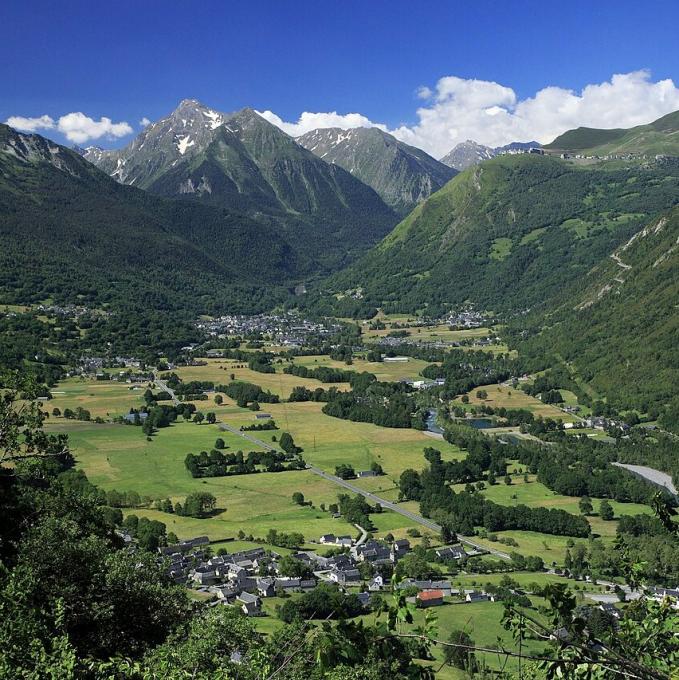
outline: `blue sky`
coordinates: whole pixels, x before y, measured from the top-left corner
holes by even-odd
[[[584,86],[609,82],[613,75],[648,70],[642,78],[647,88],[661,80],[679,80],[679,52],[676,48],[679,3],[670,1],[642,2],[600,0],[569,2],[533,1],[420,2],[316,1],[184,2],[145,0],[109,2],[39,2],[7,0],[0,5],[0,24],[4,27],[0,44],[0,118],[49,116],[55,121],[65,114],[78,111],[97,121],[103,116],[127,124],[137,133],[143,116],[155,121],[173,109],[181,98],[193,97],[225,112],[248,106],[272,112],[283,121],[295,124],[302,112],[354,112],[432,150],[456,139],[456,133],[441,131],[416,132],[422,121],[417,108],[436,109],[443,99],[473,97],[465,88],[437,95],[436,84],[444,77],[483,81],[511,88],[515,99],[498,94],[498,105],[510,110],[550,85],[580,93]],[[675,101],[666,87],[653,91],[647,113],[652,117]],[[478,132],[491,142],[511,133],[524,133],[532,123],[489,132],[481,125]],[[132,137],[106,134],[95,141],[105,146],[120,146]],[[38,130],[62,142],[67,139],[56,122],[53,129]],[[563,122],[599,120],[589,109]],[[639,109],[632,116],[619,115],[621,124],[634,123],[647,112]],[[536,127],[543,137],[559,126],[554,122]],[[432,90],[429,100],[417,96],[422,86]],[[458,134],[477,131],[474,125],[463,125]],[[626,95],[647,98],[643,87]],[[488,92],[483,105],[495,106]],[[602,122],[615,122],[608,111]]]

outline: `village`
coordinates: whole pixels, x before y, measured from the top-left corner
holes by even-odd
[[[263,615],[262,599],[312,591],[321,582],[334,584],[342,591],[355,593],[364,607],[369,608],[373,594],[391,590],[389,577],[398,561],[412,551],[409,539],[398,539],[390,543],[365,537],[365,533],[357,541],[348,535],[325,534],[318,539],[319,548],[329,549],[330,557],[309,550],[293,552],[283,560],[283,556],[274,550],[257,547],[230,553],[222,547],[214,556],[207,536],[198,537],[158,549],[159,559],[175,582],[207,597],[213,606],[224,605],[238,607],[248,616]],[[495,601],[496,595],[482,590],[453,588],[449,580],[405,578],[398,581],[396,588],[410,592],[408,600],[420,607],[443,605],[444,598],[456,596],[463,602]],[[462,560],[482,553],[476,550],[466,551],[463,546],[458,544],[434,549],[436,559],[442,563]],[[129,535],[120,534],[131,547],[134,543]],[[291,563],[297,575],[289,575]]]

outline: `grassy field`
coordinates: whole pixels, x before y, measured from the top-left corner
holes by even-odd
[[[465,603],[456,598],[446,598],[443,605],[432,609],[437,619],[437,638],[446,640],[453,630],[464,630],[470,632],[476,645],[488,647],[498,646],[498,639],[501,645],[508,650],[516,649],[511,633],[504,629],[501,622],[504,606],[501,602],[484,601],[475,603]],[[255,619],[256,628],[262,633],[269,634],[278,630],[285,625],[276,616],[276,607],[283,603],[286,599],[274,597],[262,599],[265,616]],[[436,670],[436,677],[442,680],[461,680],[467,676],[457,669],[443,665],[443,648],[439,646],[432,646],[433,660],[422,662]],[[424,610],[419,609],[415,611],[413,624],[400,626],[399,632],[408,633],[424,623]],[[486,654],[477,657],[491,668],[498,669],[505,659],[498,660],[498,654]],[[523,650],[526,654],[544,652],[544,646],[537,642],[524,643]],[[368,626],[384,621],[385,615],[378,617],[371,612],[360,617]],[[544,599],[537,597],[530,597],[536,607],[544,603]],[[511,659],[507,664],[506,669],[515,669],[515,663]],[[391,594],[387,592],[382,595],[390,603]],[[299,597],[293,594],[292,598]]]
[[[91,379],[70,378],[60,382],[51,392],[54,398],[46,402],[46,409],[51,413],[55,407],[60,409],[62,413],[67,408],[74,410],[79,407],[89,410],[93,418],[99,416],[105,418],[128,413],[131,406],[137,408],[143,404],[142,396],[147,386],[146,384],[135,385],[110,381],[99,381]]]
[[[112,424],[87,423],[54,419],[49,426],[50,431],[67,431],[79,467],[83,468],[91,481],[105,489],[134,490],[144,496],[180,500],[193,491],[204,490],[216,495],[218,508],[226,510],[209,519],[197,520],[144,510],[135,512],[166,521],[169,529],[183,537],[204,533],[214,540],[233,537],[241,529],[247,534],[263,537],[271,526],[281,531],[300,531],[311,539],[328,532],[350,533],[354,530],[342,520],[332,519],[329,513],[312,508],[294,506],[290,500],[293,492],[300,491],[317,506],[336,502],[340,488],[306,471],[204,479],[192,479],[183,465],[186,453],[212,449],[216,437],[224,439],[228,450],[256,450],[257,446],[234,434],[220,430],[218,425],[199,425],[182,421],[158,431],[149,443],[137,427]],[[393,488],[400,472],[407,467],[421,468],[425,461],[421,450],[432,441],[421,433],[411,430],[395,430],[330,418],[320,412],[321,403],[267,405],[272,416],[303,446],[306,460],[332,472],[339,462],[353,462],[358,469],[367,468],[373,460],[379,460],[390,476],[361,481],[372,488]],[[215,409],[220,421],[237,426],[254,422],[254,413],[239,408],[228,401],[221,406],[199,402],[201,410]],[[373,517],[379,535],[389,532],[401,537],[412,523],[398,514],[386,512]],[[446,455],[458,455],[457,448],[444,444]],[[272,436],[265,432],[255,434],[262,438]]]
[[[250,370],[247,365],[236,361],[224,359],[207,359],[207,365],[201,366],[187,366],[179,367],[173,370],[182,380],[187,382],[192,380],[211,381],[217,384],[228,384],[231,380],[231,375],[234,375],[235,380],[253,383],[278,395],[282,398],[287,398],[295,386],[305,386],[311,389],[319,387],[329,388],[333,385],[339,389],[350,389],[347,383],[326,384],[316,380],[301,378],[293,375],[283,374],[282,369],[285,364],[276,365],[277,372],[273,374],[266,374]]]
[[[459,341],[486,337],[490,334],[490,329],[485,327],[457,330],[451,330],[450,326],[446,324],[438,324],[440,325],[399,328],[388,327],[384,329],[364,329],[364,337],[367,339],[375,339],[384,337],[394,330],[407,330],[411,340],[429,341],[433,339],[449,341]]]
[[[418,379],[423,369],[431,363],[422,360],[411,358],[404,362],[370,362],[360,358],[354,358],[351,365],[347,366],[345,362],[333,360],[328,356],[309,356],[295,357],[294,364],[307,366],[311,369],[321,366],[325,366],[345,370],[352,370],[358,372],[368,372],[373,374],[381,381],[397,381],[404,378]]]
[[[529,482],[525,483],[522,475],[512,476],[512,485],[501,483],[486,487],[481,493],[488,499],[501,505],[515,505],[522,504],[532,507],[558,508],[574,514],[579,514],[579,498],[560,495],[550,490],[542,484],[536,481],[534,475],[528,475]],[[482,544],[510,551],[514,551],[527,555],[537,555],[542,557],[548,565],[553,562],[562,565],[569,538],[533,532],[521,531],[496,532],[498,537],[509,537],[517,541],[518,547],[503,547],[500,543],[479,539]],[[596,514],[587,518],[592,528],[593,534],[608,542],[614,538],[617,527],[617,520],[604,521]],[[631,515],[652,513],[650,506],[633,503],[622,503],[610,500],[616,518],[623,514]],[[595,513],[597,513],[601,499],[592,499]],[[453,490],[460,491],[464,490],[464,485],[454,485]]]
[[[493,384],[474,389],[468,393],[469,405],[479,405],[484,404],[493,408],[522,409],[528,410],[538,417],[559,419],[565,422],[573,422],[580,419],[567,413],[552,405],[544,403],[538,399],[529,395],[518,389],[499,384]],[[484,390],[488,395],[486,399],[481,399],[476,396],[479,389]],[[462,405],[458,396],[453,403],[457,405]]]
[[[383,428],[369,423],[357,423],[327,416],[321,412],[323,404],[312,402],[261,405],[266,412],[272,415],[280,428],[291,433],[297,445],[303,447],[305,460],[310,463],[330,472],[334,472],[335,467],[341,463],[352,464],[357,471],[369,469],[372,462],[380,462],[387,476],[383,480],[386,487],[393,486],[403,470],[410,468],[421,469],[426,463],[422,450],[429,445],[441,450],[447,459],[463,455],[458,448],[443,441],[433,440],[422,432],[410,429]],[[253,414],[240,408],[237,412],[223,413],[217,411],[225,422],[238,426],[253,420]]]

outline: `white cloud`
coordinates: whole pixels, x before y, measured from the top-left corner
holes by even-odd
[[[151,120],[150,119],[146,117],[141,117],[143,118],[139,121],[139,125],[143,128],[148,126],[151,122]]]
[[[81,112],[73,112],[62,116],[56,122],[50,116],[44,115],[40,117],[30,118],[15,116],[8,118],[7,124],[20,130],[31,132],[39,130],[56,130],[65,136],[69,141],[79,144],[104,137],[108,139],[116,139],[132,133],[134,129],[126,122],[113,123],[109,117],[102,117],[97,121]]]
[[[416,110],[417,122],[413,125],[403,125],[389,131],[403,141],[426,150],[436,157],[441,157],[458,143],[470,139],[491,146],[499,146],[514,141],[537,141],[547,143],[566,130],[582,126],[604,128],[626,128],[650,122],[668,113],[679,109],[679,88],[669,79],[654,82],[646,69],[613,76],[610,81],[588,85],[578,92],[554,86],[545,87],[531,97],[521,100],[512,88],[493,82],[448,76],[441,78],[433,89],[423,85],[416,94],[428,102]],[[293,136],[299,135],[316,127],[339,127],[376,126],[386,130],[386,125],[376,123],[361,114],[303,113],[296,123],[288,123],[268,110],[261,115]]]
[[[113,139],[123,137],[133,132],[132,128],[127,122],[113,123],[110,118],[104,117],[97,121],[80,112],[73,112],[60,117],[57,126],[58,130],[70,141],[79,144],[102,137],[113,138]]]
[[[257,111],[258,114],[287,133],[294,137],[299,136],[314,129],[336,127],[347,129],[361,127],[378,127],[386,131],[386,126],[371,122],[367,117],[357,113],[339,114],[335,112],[319,113],[303,112],[295,123],[283,121],[278,115],[268,110],[263,112]]]
[[[42,129],[52,129],[56,126],[54,121],[50,116],[44,115],[40,117],[30,118],[19,116],[12,116],[7,119],[6,124],[12,127],[23,131],[32,132]]]

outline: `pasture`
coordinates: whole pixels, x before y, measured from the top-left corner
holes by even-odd
[[[106,418],[124,414],[129,412],[130,407],[138,407],[144,404],[142,397],[148,385],[147,383],[135,384],[105,380],[100,381],[86,378],[69,378],[62,381],[50,392],[54,397],[45,403],[45,408],[51,413],[55,407],[60,409],[62,413],[67,408],[74,410],[79,407],[89,410],[92,418],[99,417]]]
[[[510,386],[499,384],[493,384],[473,389],[467,395],[469,399],[469,406],[475,406],[486,405],[496,409],[503,407],[509,409],[524,409],[533,413],[535,417],[550,418],[567,422],[574,422],[580,419],[550,404],[545,404],[540,400]],[[484,400],[476,396],[479,389],[487,392],[487,396]],[[462,406],[461,397],[457,397],[452,403],[457,406]]]

